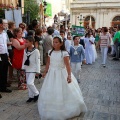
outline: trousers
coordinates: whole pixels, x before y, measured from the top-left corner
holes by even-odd
[[[107,55],[108,49],[108,47],[101,47],[102,60],[102,64],[106,64]]]
[[[73,62],[75,63],[71,62],[71,66],[73,75],[74,75],[77,80],[80,80],[80,76],[81,66],[81,62],[75,62],[77,63]]]
[[[6,90],[7,78],[8,64],[8,58],[7,54],[0,54],[0,60],[1,58],[0,63],[0,89],[4,90],[5,88]]]
[[[115,50],[116,54],[116,58],[120,59],[119,58],[120,50],[119,51],[120,47],[118,42],[117,41],[114,45]]]
[[[39,93],[39,92],[34,84],[35,76],[36,73],[26,73],[26,79],[27,83],[28,91],[29,98],[34,98],[35,95],[36,97]]]

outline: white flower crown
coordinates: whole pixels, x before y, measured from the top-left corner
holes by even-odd
[[[53,39],[59,37],[57,38],[61,39],[62,43],[63,41],[63,40],[61,36],[59,35],[55,35],[53,38]]]

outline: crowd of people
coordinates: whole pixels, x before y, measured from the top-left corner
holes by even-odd
[[[84,102],[82,94],[80,89],[78,85],[80,82],[80,73],[82,64],[92,65],[96,61],[97,57],[97,52],[101,51],[102,59],[101,63],[103,67],[106,67],[106,63],[108,52],[113,58],[114,56],[113,60],[119,60],[120,54],[120,26],[117,26],[117,28],[111,28],[103,27],[96,30],[90,28],[86,28],[85,36],[80,36],[82,37],[76,35],[72,36],[71,29],[65,29],[63,25],[58,31],[58,27],[55,23],[51,26],[47,27],[46,26],[40,27],[38,20],[33,20],[31,24],[27,26],[25,23],[20,23],[18,28],[15,26],[15,22],[11,21],[8,21],[4,19],[0,19],[0,92],[5,92],[10,93],[13,91],[7,88],[12,85],[13,75],[14,77],[13,70],[17,71],[18,86],[17,86],[19,90],[24,90],[28,89],[28,93],[29,99],[25,102],[29,103],[33,101],[35,102],[38,101],[38,108],[40,116],[42,120],[49,119],[55,120],[59,118],[63,120],[77,116],[82,112],[86,112],[87,108]],[[36,77],[38,78],[42,76],[44,79],[45,77],[40,93],[34,84],[34,81]],[[41,75],[41,65],[46,65],[45,71]],[[0,98],[2,98],[1,94]]]

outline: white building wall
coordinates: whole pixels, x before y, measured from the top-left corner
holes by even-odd
[[[102,26],[110,27],[111,25],[112,20],[115,16],[120,15],[120,0],[115,0],[110,2],[109,0],[107,1],[109,2],[101,2],[97,0],[90,1],[88,0],[84,1],[86,0],[81,1],[83,0],[81,0],[71,3],[71,10],[70,12],[72,16],[71,17],[71,24],[75,25],[76,17],[74,15],[80,16],[78,15],[82,14],[82,16],[86,17],[91,15],[92,16],[95,18],[95,28],[104,27]],[[79,25],[80,25],[79,22],[78,18],[76,24]]]
[[[112,26],[111,25],[112,20],[115,16],[120,15],[120,14],[117,13],[119,12],[112,12],[111,14],[111,11],[107,12],[100,11],[102,12],[98,11],[93,13],[90,13],[86,11],[85,13],[81,13],[82,15],[82,16],[86,17],[91,15],[91,16],[95,18],[96,25],[95,23],[95,28],[99,28],[100,26],[100,28],[104,26],[108,27]],[[76,17],[80,16],[80,15],[79,11],[78,13],[72,13],[71,11],[71,23],[74,25],[79,25],[77,26],[81,25],[79,23],[79,19]]]

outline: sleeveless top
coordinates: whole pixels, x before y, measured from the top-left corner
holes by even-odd
[[[24,53],[24,49],[20,50],[19,50],[14,47],[13,50],[13,60],[12,67],[19,70],[20,68],[21,70],[23,58]],[[23,42],[22,42],[17,39],[16,40],[21,44],[19,45],[24,45],[25,44],[25,40],[23,38]]]

